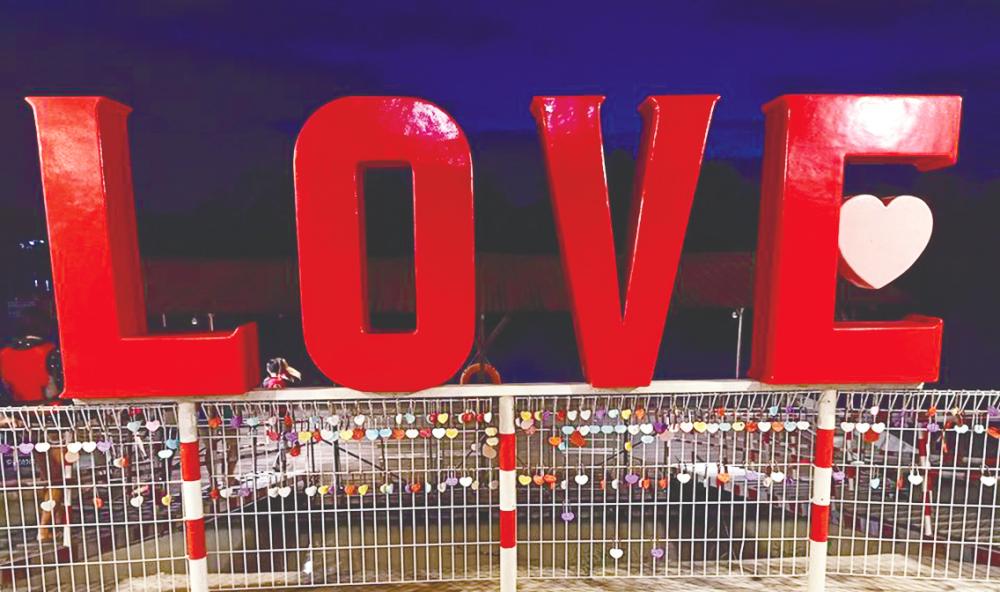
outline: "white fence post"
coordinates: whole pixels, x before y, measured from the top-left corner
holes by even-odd
[[[188,561],[189,592],[208,592],[207,557],[204,512],[201,484],[201,468],[197,422],[197,408],[194,402],[180,402],[177,406],[178,429],[180,444],[180,464],[182,479],[182,510],[185,523],[186,545]]]
[[[821,592],[825,590],[828,535],[829,531],[834,437],[836,418],[837,390],[831,389],[822,391],[819,402],[816,424],[816,433],[812,475],[812,491],[810,525],[810,536],[807,591],[812,592]]]
[[[500,559],[499,563],[500,573],[500,592],[515,592],[517,575],[516,519],[516,449],[514,407],[514,397],[509,395],[499,396],[499,497]]]

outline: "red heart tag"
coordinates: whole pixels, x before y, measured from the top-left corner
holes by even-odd
[[[566,416],[566,410],[564,409],[558,409],[555,414],[557,420],[561,422],[565,420]]]
[[[352,436],[352,440],[359,441],[365,438],[365,430],[362,428],[354,428]]]
[[[570,436],[569,440],[572,445],[576,447],[584,447],[587,442],[584,436],[578,431],[574,431]]]
[[[422,484],[418,483],[411,483],[410,488],[411,492],[415,494],[419,493],[422,489]]]
[[[268,430],[267,435],[270,440],[274,441],[278,441],[280,438],[280,434],[276,431],[272,430]]]
[[[344,491],[347,496],[354,495],[354,494],[357,490],[357,486],[353,484],[349,484],[344,487]]]
[[[217,428],[221,426],[222,422],[221,418],[217,416],[212,416],[214,417],[209,418],[208,423],[209,427],[213,429]]]
[[[420,438],[430,438],[432,434],[432,432],[431,428],[424,427],[419,430],[419,434]]]
[[[293,445],[289,452],[289,453],[292,457],[296,457],[300,455],[301,453],[301,446],[298,444],[294,444],[296,445]]]

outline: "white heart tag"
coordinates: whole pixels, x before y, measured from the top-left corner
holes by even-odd
[[[581,419],[585,421],[587,421],[591,418],[592,412],[591,410],[587,409],[583,410],[580,410],[579,414]]]
[[[584,485],[588,483],[589,479],[588,475],[582,473],[575,476],[574,481],[579,485]]]
[[[858,432],[863,434],[867,432],[871,427],[869,423],[865,422],[858,422],[855,427]]]
[[[688,483],[691,479],[691,474],[687,473],[678,473],[676,477],[679,483],[685,484]]]
[[[691,422],[682,422],[679,427],[680,427],[681,431],[686,432],[684,433],[689,433],[692,431],[693,427],[693,423]]]
[[[924,480],[923,476],[916,472],[910,472],[907,478],[910,483],[914,485],[920,485]]]
[[[472,477],[466,476],[459,479],[459,484],[463,487],[468,487],[472,484],[473,480]]]
[[[620,548],[615,547],[610,549],[609,553],[612,558],[616,560],[620,559],[624,555],[624,550]]]
[[[877,434],[881,434],[885,430],[886,426],[885,426],[884,422],[876,422],[871,425],[871,431]]]
[[[846,422],[846,421],[841,423],[841,429],[845,432],[849,432],[847,433],[854,431],[856,425],[852,422]]]
[[[838,239],[842,275],[850,282],[862,288],[877,290],[892,282],[910,268],[927,246],[933,229],[933,216],[930,209],[924,201],[914,196],[906,195],[881,199],[873,195],[866,194],[849,197],[841,204]]]
[[[78,453],[82,450],[82,443],[73,441],[67,444],[67,452]]]
[[[980,479],[981,485],[988,487],[992,487],[996,484],[997,478],[996,476],[982,476]]]
[[[42,453],[47,452],[51,447],[51,443],[43,441],[36,444],[35,449],[36,451]]]
[[[43,511],[48,512],[52,512],[56,506],[56,502],[53,500],[48,500],[41,502],[40,507]]]
[[[93,453],[97,448],[97,442],[91,441],[82,443],[82,450],[87,453]]]

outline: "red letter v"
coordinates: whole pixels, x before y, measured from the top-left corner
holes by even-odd
[[[531,105],[543,142],[554,209],[582,363],[587,380],[597,387],[634,387],[651,383],[704,149],[707,132],[717,95],[651,96],[640,106],[644,126],[630,219],[628,265],[624,312],[621,306],[609,201],[604,166],[600,119],[601,96],[536,97]]]

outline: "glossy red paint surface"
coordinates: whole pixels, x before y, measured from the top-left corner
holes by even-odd
[[[891,96],[789,95],[765,105],[766,135],[755,288],[755,309],[751,376],[765,382],[788,384],[883,383],[909,383],[938,380],[943,321],[916,315],[896,322],[834,322],[839,255],[838,228],[845,163],[908,163],[925,170],[948,166],[956,162],[962,99],[952,96]]]
[[[35,113],[65,380],[64,398],[92,398],[232,394],[246,392],[259,378],[256,326],[246,324],[230,334],[185,334],[181,336],[149,336],[135,222],[126,120],[129,107],[101,97],[28,97]]]
[[[532,104],[545,155],[556,221],[582,364],[587,381],[597,387],[629,387],[649,384],[653,375],[713,108],[719,97],[715,95],[650,96],[640,107],[644,125],[627,241],[628,247],[624,307],[619,283],[602,144],[600,110],[603,96],[536,97]]]
[[[442,384],[457,372],[469,354],[475,332],[475,284],[472,170],[471,155],[465,135],[454,120],[437,106],[419,99],[399,97],[349,97],[330,102],[313,114],[303,127],[296,144],[294,162],[303,330],[307,348],[316,365],[334,382],[366,392],[414,391]],[[369,167],[404,165],[412,168],[416,310],[416,329],[411,332],[375,332],[370,329],[367,304],[363,197],[360,189],[363,171]]]

